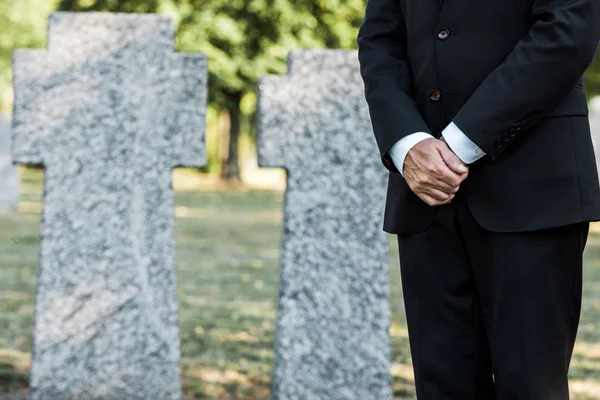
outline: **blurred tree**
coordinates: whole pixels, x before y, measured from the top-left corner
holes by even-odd
[[[94,11],[127,12],[128,13],[152,13],[157,11],[158,9],[159,0],[59,0],[58,10],[65,11],[75,11],[79,12]]]
[[[585,81],[588,95],[590,97],[600,95],[600,47],[598,52],[592,64],[587,72]]]
[[[365,0],[304,0],[300,2],[285,0],[169,0],[163,2],[163,10],[179,18],[178,31],[178,48],[183,51],[202,52],[209,56],[210,82],[210,99],[222,109],[220,114],[221,169],[221,177],[228,180],[239,180],[238,151],[238,142],[242,118],[241,104],[245,96],[255,94],[257,78],[266,74],[282,74],[286,71],[285,59],[290,50],[297,48],[354,48],[357,30],[361,22],[365,4]],[[254,114],[250,112],[249,119],[253,122]],[[254,128],[254,123],[249,123],[250,130]]]
[[[282,29],[279,23],[286,13],[287,1],[269,0],[251,0],[247,2],[242,0],[170,0],[165,7],[167,12],[179,18],[177,41],[177,46],[180,51],[201,52],[209,56],[210,83],[209,100],[220,108],[220,139],[221,177],[226,180],[235,181],[239,180],[238,147],[242,120],[241,103],[245,94],[255,90],[256,79],[260,76],[269,73],[281,73],[284,69],[283,58],[285,50],[280,48],[282,40]]]

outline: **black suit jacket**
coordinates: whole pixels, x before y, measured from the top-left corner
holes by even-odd
[[[600,36],[600,0],[416,0],[369,0],[358,38],[360,66],[374,131],[384,165],[390,170],[384,229],[390,233],[414,233],[424,231],[433,220],[438,207],[430,207],[413,193],[390,159],[388,151],[395,142],[412,133],[423,131],[437,136],[452,121],[488,155],[470,166],[470,174],[461,187],[473,215],[485,229],[502,232],[535,230],[600,219],[600,187],[590,131],[586,98],[582,83],[582,75],[593,59]]]

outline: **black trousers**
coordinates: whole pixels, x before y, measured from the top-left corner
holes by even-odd
[[[403,290],[418,400],[569,400],[567,376],[580,317],[582,290],[582,256],[589,229],[589,222],[541,231],[518,233],[498,233],[487,231],[477,224],[462,196],[457,196],[452,203],[441,207],[433,224],[423,233],[398,236]]]

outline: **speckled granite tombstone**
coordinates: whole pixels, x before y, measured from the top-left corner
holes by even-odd
[[[361,400],[391,400],[388,283],[388,247],[382,228],[382,217],[387,175],[380,162],[365,102],[356,51],[323,50],[294,52],[289,56],[289,76],[267,76],[259,82],[259,164],[263,167],[278,167],[288,169],[288,183],[286,196],[273,381],[273,398],[281,400],[326,400],[330,399]]]
[[[205,163],[204,126],[206,100],[207,64],[204,55],[174,53],[174,28],[169,18],[153,15],[56,13],[50,16],[48,50],[17,50],[14,57],[15,109],[13,130],[14,158],[23,164],[43,164],[46,169],[42,223],[39,279],[36,303],[30,395],[32,399],[116,400],[121,399],[181,399],[179,330],[174,252],[172,168],[178,166],[201,166]]]
[[[19,180],[17,168],[13,165],[10,150],[10,121],[7,116],[0,114],[0,213],[2,213],[16,210],[19,198]]]
[[[596,155],[597,165],[600,173],[600,96],[599,96],[592,99],[589,109],[591,110],[589,115],[593,141]]]

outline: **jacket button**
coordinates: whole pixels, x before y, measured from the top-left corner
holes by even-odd
[[[498,138],[495,142],[496,148],[500,148],[504,146],[504,141],[502,139]]]
[[[445,29],[440,29],[438,33],[438,38],[441,40],[445,40],[449,37],[450,33],[449,30]]]
[[[440,91],[436,89],[431,92],[431,97],[430,95],[431,100],[435,101],[439,101],[441,98],[441,93]]]

